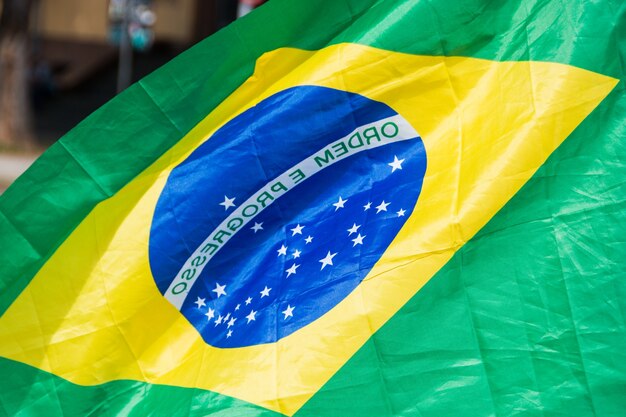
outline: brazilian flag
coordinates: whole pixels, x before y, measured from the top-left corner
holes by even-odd
[[[14,416],[412,416],[626,416],[626,4],[621,0],[322,0],[308,1],[275,0],[194,47],[106,104],[53,146],[0,198],[0,414]]]

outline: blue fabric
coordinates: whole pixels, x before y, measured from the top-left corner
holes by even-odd
[[[181,311],[210,345],[226,348],[274,342],[300,329],[323,315],[355,289],[382,255],[411,213],[419,195],[426,167],[426,154],[420,137],[358,153],[329,166],[301,183],[273,203],[233,236],[208,264],[191,290]],[[280,92],[231,120],[200,146],[172,172],[156,206],[150,237],[150,263],[157,287],[164,293],[186,260],[203,241],[233,210],[220,205],[226,197],[235,198],[234,205],[241,204],[264,185],[304,159],[359,127],[398,114],[386,105],[352,93],[322,87],[302,86]],[[401,168],[394,170],[389,164],[395,160],[403,160]],[[224,286],[225,295],[218,296],[216,285]],[[331,255],[332,265],[319,262]],[[292,231],[297,225],[304,226],[300,234]],[[342,207],[335,206],[340,197],[346,201]],[[262,229],[253,230],[255,223],[261,224]],[[261,296],[266,287],[270,295]],[[295,273],[287,272],[296,264]],[[279,251],[283,245],[289,249]]]

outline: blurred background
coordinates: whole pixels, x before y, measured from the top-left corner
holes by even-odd
[[[31,164],[39,154],[82,120],[120,91],[159,67],[187,48],[266,2],[266,0],[0,0],[0,194]]]

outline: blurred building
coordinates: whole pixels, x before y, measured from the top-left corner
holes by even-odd
[[[129,26],[119,20],[119,9],[116,16],[116,5],[129,3],[134,7],[140,6],[149,11],[148,24],[133,22],[141,36],[133,39],[131,82],[137,81],[167,62],[193,44],[205,38],[247,12],[265,2],[267,0],[34,0],[31,17],[30,88],[35,115],[34,120],[36,135],[44,146],[56,140],[117,93],[120,78],[118,65],[124,55],[120,53],[120,36],[129,32],[120,28]],[[0,10],[4,1],[0,0]]]
[[[36,4],[32,21],[36,59],[45,62],[50,68],[53,74],[56,88],[63,89],[72,88],[92,76],[109,63],[116,59],[115,24],[112,20],[109,6],[115,0],[39,0]],[[218,0],[147,0],[135,2],[148,4],[156,19],[147,31],[150,37],[150,44],[154,43],[162,50],[164,45],[174,49],[181,50],[211,34],[217,29]],[[149,53],[146,47],[144,52]]]
[[[193,44],[201,40],[237,18],[239,0],[35,0],[31,16],[32,94],[35,113],[35,129],[41,144],[45,146],[57,139],[116,94],[118,81],[119,46],[121,27],[120,22],[116,22],[114,6],[128,1],[134,6],[138,5],[148,9],[151,15],[145,43],[134,46],[131,81],[136,81],[153,71]]]
[[[40,0],[34,23],[42,37],[47,38],[79,40],[95,42],[107,43],[109,38],[109,0]],[[181,44],[188,44],[202,37],[207,31],[207,27],[213,27],[216,10],[216,0],[153,0],[151,3],[157,18],[154,28],[155,37],[159,41]]]

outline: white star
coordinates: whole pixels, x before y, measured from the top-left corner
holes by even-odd
[[[233,326],[237,319],[235,318],[231,318],[228,323],[227,326],[227,328],[229,328]]]
[[[230,338],[232,335],[233,331],[231,330],[230,329],[227,333],[227,336],[225,337]]]
[[[222,323],[223,318],[221,314],[220,314],[216,320],[215,321],[215,326],[216,326]]]
[[[295,308],[295,306],[293,307],[289,305],[288,306],[286,309],[287,310],[282,311],[282,314],[284,314],[284,320],[285,320],[289,317],[293,317],[293,312]]]
[[[297,250],[295,250],[292,255],[294,259],[299,258],[301,254],[301,251]]]
[[[235,206],[234,202],[235,198],[228,198],[226,195],[225,198],[224,202],[218,204],[224,206],[225,210],[229,210],[227,209],[231,207],[235,207]]]
[[[369,202],[364,206],[362,207],[364,207],[364,211],[366,211],[370,209],[371,208],[371,204],[373,203]]]
[[[254,226],[251,227],[251,228],[256,234],[259,230],[263,230],[263,226],[262,228],[263,222],[259,223],[255,222]]]
[[[247,320],[248,325],[251,321],[255,321],[256,319],[256,314],[257,312],[253,310],[251,310],[251,312],[245,317],[248,321]]]
[[[394,155],[394,161],[390,163],[387,164],[392,167],[392,173],[399,169],[400,170],[402,170],[402,164],[405,160],[406,159],[398,160],[397,156]]]
[[[312,243],[313,237],[309,235],[305,240],[306,244],[308,244]]]
[[[245,304],[248,305],[251,303],[252,299],[253,298],[249,297],[245,300]]]
[[[224,318],[224,322],[228,321],[230,319],[231,315],[229,312]]]
[[[197,301],[195,302],[194,302],[197,306],[197,308],[200,308],[206,305],[205,302],[205,298],[203,298],[197,297]]]
[[[344,205],[348,200],[349,199],[343,200],[341,196],[340,195],[338,202],[331,205],[335,206],[335,211],[336,211],[340,208],[344,208]]]
[[[354,222],[353,225],[350,229],[346,230],[349,232],[349,236],[354,233],[356,233],[361,226],[362,225],[356,225]]]
[[[264,289],[259,293],[261,294],[261,298],[268,296],[271,290],[271,288],[268,288],[266,285]]]
[[[385,203],[385,201],[383,200],[380,205],[376,207],[377,211],[377,214],[382,211],[387,211],[387,206],[391,203]]]
[[[207,316],[207,320],[210,321],[214,316],[214,309],[210,308],[209,308],[207,313],[204,315]]]
[[[333,266],[333,261],[332,263],[333,258],[337,255],[337,253],[331,254],[331,252],[329,250],[326,256],[326,257],[318,261],[322,263],[321,269],[322,271],[325,267],[325,266],[329,265]]]
[[[287,251],[288,248],[283,244],[277,251],[278,255],[276,256],[286,255]]]
[[[397,213],[398,217],[404,217],[405,215],[405,211],[404,209],[400,209]]]
[[[290,275],[295,274],[297,269],[300,265],[296,265],[295,263],[288,269],[284,271],[287,272],[287,277],[288,279]]]
[[[358,244],[362,245],[363,243],[363,239],[367,236],[363,236],[359,233],[357,237],[354,239],[351,240],[354,242],[353,247],[357,245]]]
[[[220,285],[220,284],[216,282],[216,288],[211,292],[215,292],[217,294],[217,298],[219,298],[223,295],[227,295],[227,292],[226,294],[225,289],[226,285]]]
[[[240,304],[237,304],[235,308],[235,311],[238,311],[240,308]]]
[[[291,229],[292,232],[292,236],[295,236],[297,234],[302,234],[302,229],[306,226],[301,226],[299,223],[295,228]]]

